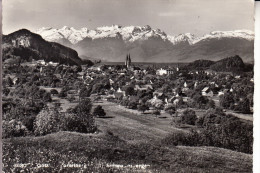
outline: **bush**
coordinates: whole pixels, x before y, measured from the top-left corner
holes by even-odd
[[[178,132],[172,134],[162,140],[164,144],[168,145],[172,145],[177,146],[177,145],[192,146],[197,146],[199,142],[200,138],[199,140],[199,134],[195,131],[193,130],[188,133]]]
[[[60,98],[64,98],[67,97],[67,91],[62,89],[58,95]]]
[[[82,116],[76,113],[66,113],[66,114],[61,123],[62,129],[62,130],[69,131],[73,131],[83,133],[92,133],[96,131],[97,129],[97,127],[95,125],[94,117],[90,115],[84,118],[82,118]]]
[[[183,113],[183,115],[181,117],[181,123],[192,125],[195,125],[196,119],[197,121],[197,115],[196,117],[195,111],[188,109],[186,109]]]
[[[52,101],[51,94],[47,92],[46,91],[43,95],[43,100],[46,102],[51,102]]]
[[[34,130],[35,135],[45,135],[50,133],[59,131],[60,127],[60,114],[57,109],[53,108],[52,109],[46,108],[45,108],[36,116],[35,123],[35,132]]]
[[[253,150],[253,125],[251,124],[240,121],[239,119],[228,116],[228,117],[219,124],[208,123],[207,126],[200,130],[200,132],[192,131],[188,133],[175,133],[165,138],[162,142],[167,145],[172,145],[177,146],[175,145],[198,146],[209,146],[220,147],[246,153],[252,154]]]
[[[2,127],[3,131],[2,136],[3,134],[3,138],[18,137],[22,136],[26,136],[29,133],[27,129],[22,123],[21,121],[18,121],[14,119],[10,121],[3,121]]]
[[[99,117],[103,117],[107,114],[106,113],[102,107],[102,106],[99,105],[94,109],[93,114],[94,116]]]
[[[138,104],[136,102],[132,101],[133,102],[129,102],[128,107],[130,109],[137,109]]]
[[[59,94],[57,90],[55,89],[51,89],[50,92],[52,95],[56,95]]]
[[[169,106],[165,107],[165,111],[171,115],[172,115],[176,112],[176,108],[172,105],[167,105]]]
[[[80,132],[83,133],[92,133],[96,131],[97,129],[95,122],[94,116],[90,113],[92,106],[90,99],[82,99],[76,107],[72,109],[70,109],[63,119],[61,125],[63,130]]]
[[[73,95],[69,95],[67,98],[68,101],[72,102],[76,100],[75,96]]]
[[[161,110],[156,110],[152,112],[154,113],[153,114],[157,116],[161,114],[160,111]]]
[[[33,131],[34,129],[34,123],[36,116],[34,115],[30,115],[32,116],[27,116],[23,118],[22,122],[26,127],[29,131]]]
[[[149,108],[146,104],[142,104],[137,106],[138,107],[138,111],[141,111],[143,113],[147,110],[149,110]]]

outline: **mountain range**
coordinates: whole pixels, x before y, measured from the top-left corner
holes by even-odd
[[[231,56],[238,55],[242,58],[244,62],[253,62],[254,38],[254,32],[246,30],[224,31],[215,31],[200,37],[196,37],[195,35],[188,33],[175,36],[168,35],[160,29],[153,29],[148,25],[140,27],[141,26],[127,26],[123,27],[118,25],[113,25],[111,26],[96,27],[98,28],[91,30],[85,27],[80,29],[65,26],[59,29],[48,27],[41,28],[36,31],[35,32],[43,37],[46,41],[56,42],[76,50],[82,59],[101,60],[103,61],[118,62],[124,61],[127,53],[130,53],[133,61],[138,62],[190,62],[199,59],[212,60],[216,61]]]

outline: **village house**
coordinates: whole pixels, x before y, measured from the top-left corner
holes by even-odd
[[[163,68],[159,69],[156,71],[156,75],[162,75],[160,76],[164,75],[167,75],[174,74],[174,70],[170,69],[161,69]]]
[[[140,90],[144,91],[143,90],[145,91],[149,89],[152,90],[153,90],[153,89],[152,85],[146,84],[148,85],[135,85],[134,90],[138,90],[136,91]]]
[[[189,90],[188,86],[186,82],[185,81],[182,89],[183,94],[184,93]]]
[[[201,92],[202,96],[213,97],[214,93],[213,92],[209,87],[206,87],[201,91],[202,93]]]
[[[154,99],[155,98],[156,98],[164,100],[166,97],[163,91],[161,90],[157,90],[153,92]]]

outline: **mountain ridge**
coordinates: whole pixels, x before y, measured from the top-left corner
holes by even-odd
[[[134,61],[151,62],[190,62],[198,59],[219,60],[226,57],[238,55],[246,62],[253,62],[254,38],[254,32],[247,30],[223,31],[214,31],[201,37],[197,37],[191,33],[181,34],[174,36],[167,35],[165,32],[159,29],[152,29],[149,25],[143,26],[127,26],[123,27],[118,25],[113,25],[111,26],[104,26],[91,30],[85,27],[78,30],[72,27],[65,26],[60,29],[50,28],[46,28],[38,29],[36,33],[40,34],[46,40],[57,42],[74,49],[78,52],[80,57],[90,57],[94,59],[113,62],[120,61],[124,61],[126,53],[131,53]]]
[[[254,40],[254,32],[249,30],[245,30],[223,31],[213,31],[208,34],[203,35],[202,37],[198,37],[193,34],[189,33],[183,33],[175,36],[169,35],[159,29],[152,29],[149,25],[143,26],[127,26],[123,27],[119,25],[114,25],[110,26],[97,27],[96,29],[91,30],[86,27],[80,29],[76,29],[72,27],[65,26],[59,29],[57,29],[50,27],[44,27],[36,30],[35,32],[40,35],[44,38],[49,41],[53,41],[62,38],[67,39],[73,44],[75,44],[87,37],[93,39],[109,37],[116,37],[117,34],[121,34],[124,41],[128,41],[132,42],[137,39],[146,38],[153,36],[160,36],[164,40],[168,40],[175,44],[182,40],[188,40],[190,44],[194,44],[204,39],[215,37],[238,37],[244,38],[250,40]]]

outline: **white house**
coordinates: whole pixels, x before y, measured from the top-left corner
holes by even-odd
[[[167,70],[160,68],[162,69],[157,70],[156,73],[158,75],[162,75],[167,74]]]
[[[213,91],[210,90],[209,87],[205,87],[202,91],[202,96],[213,97],[214,94]]]

